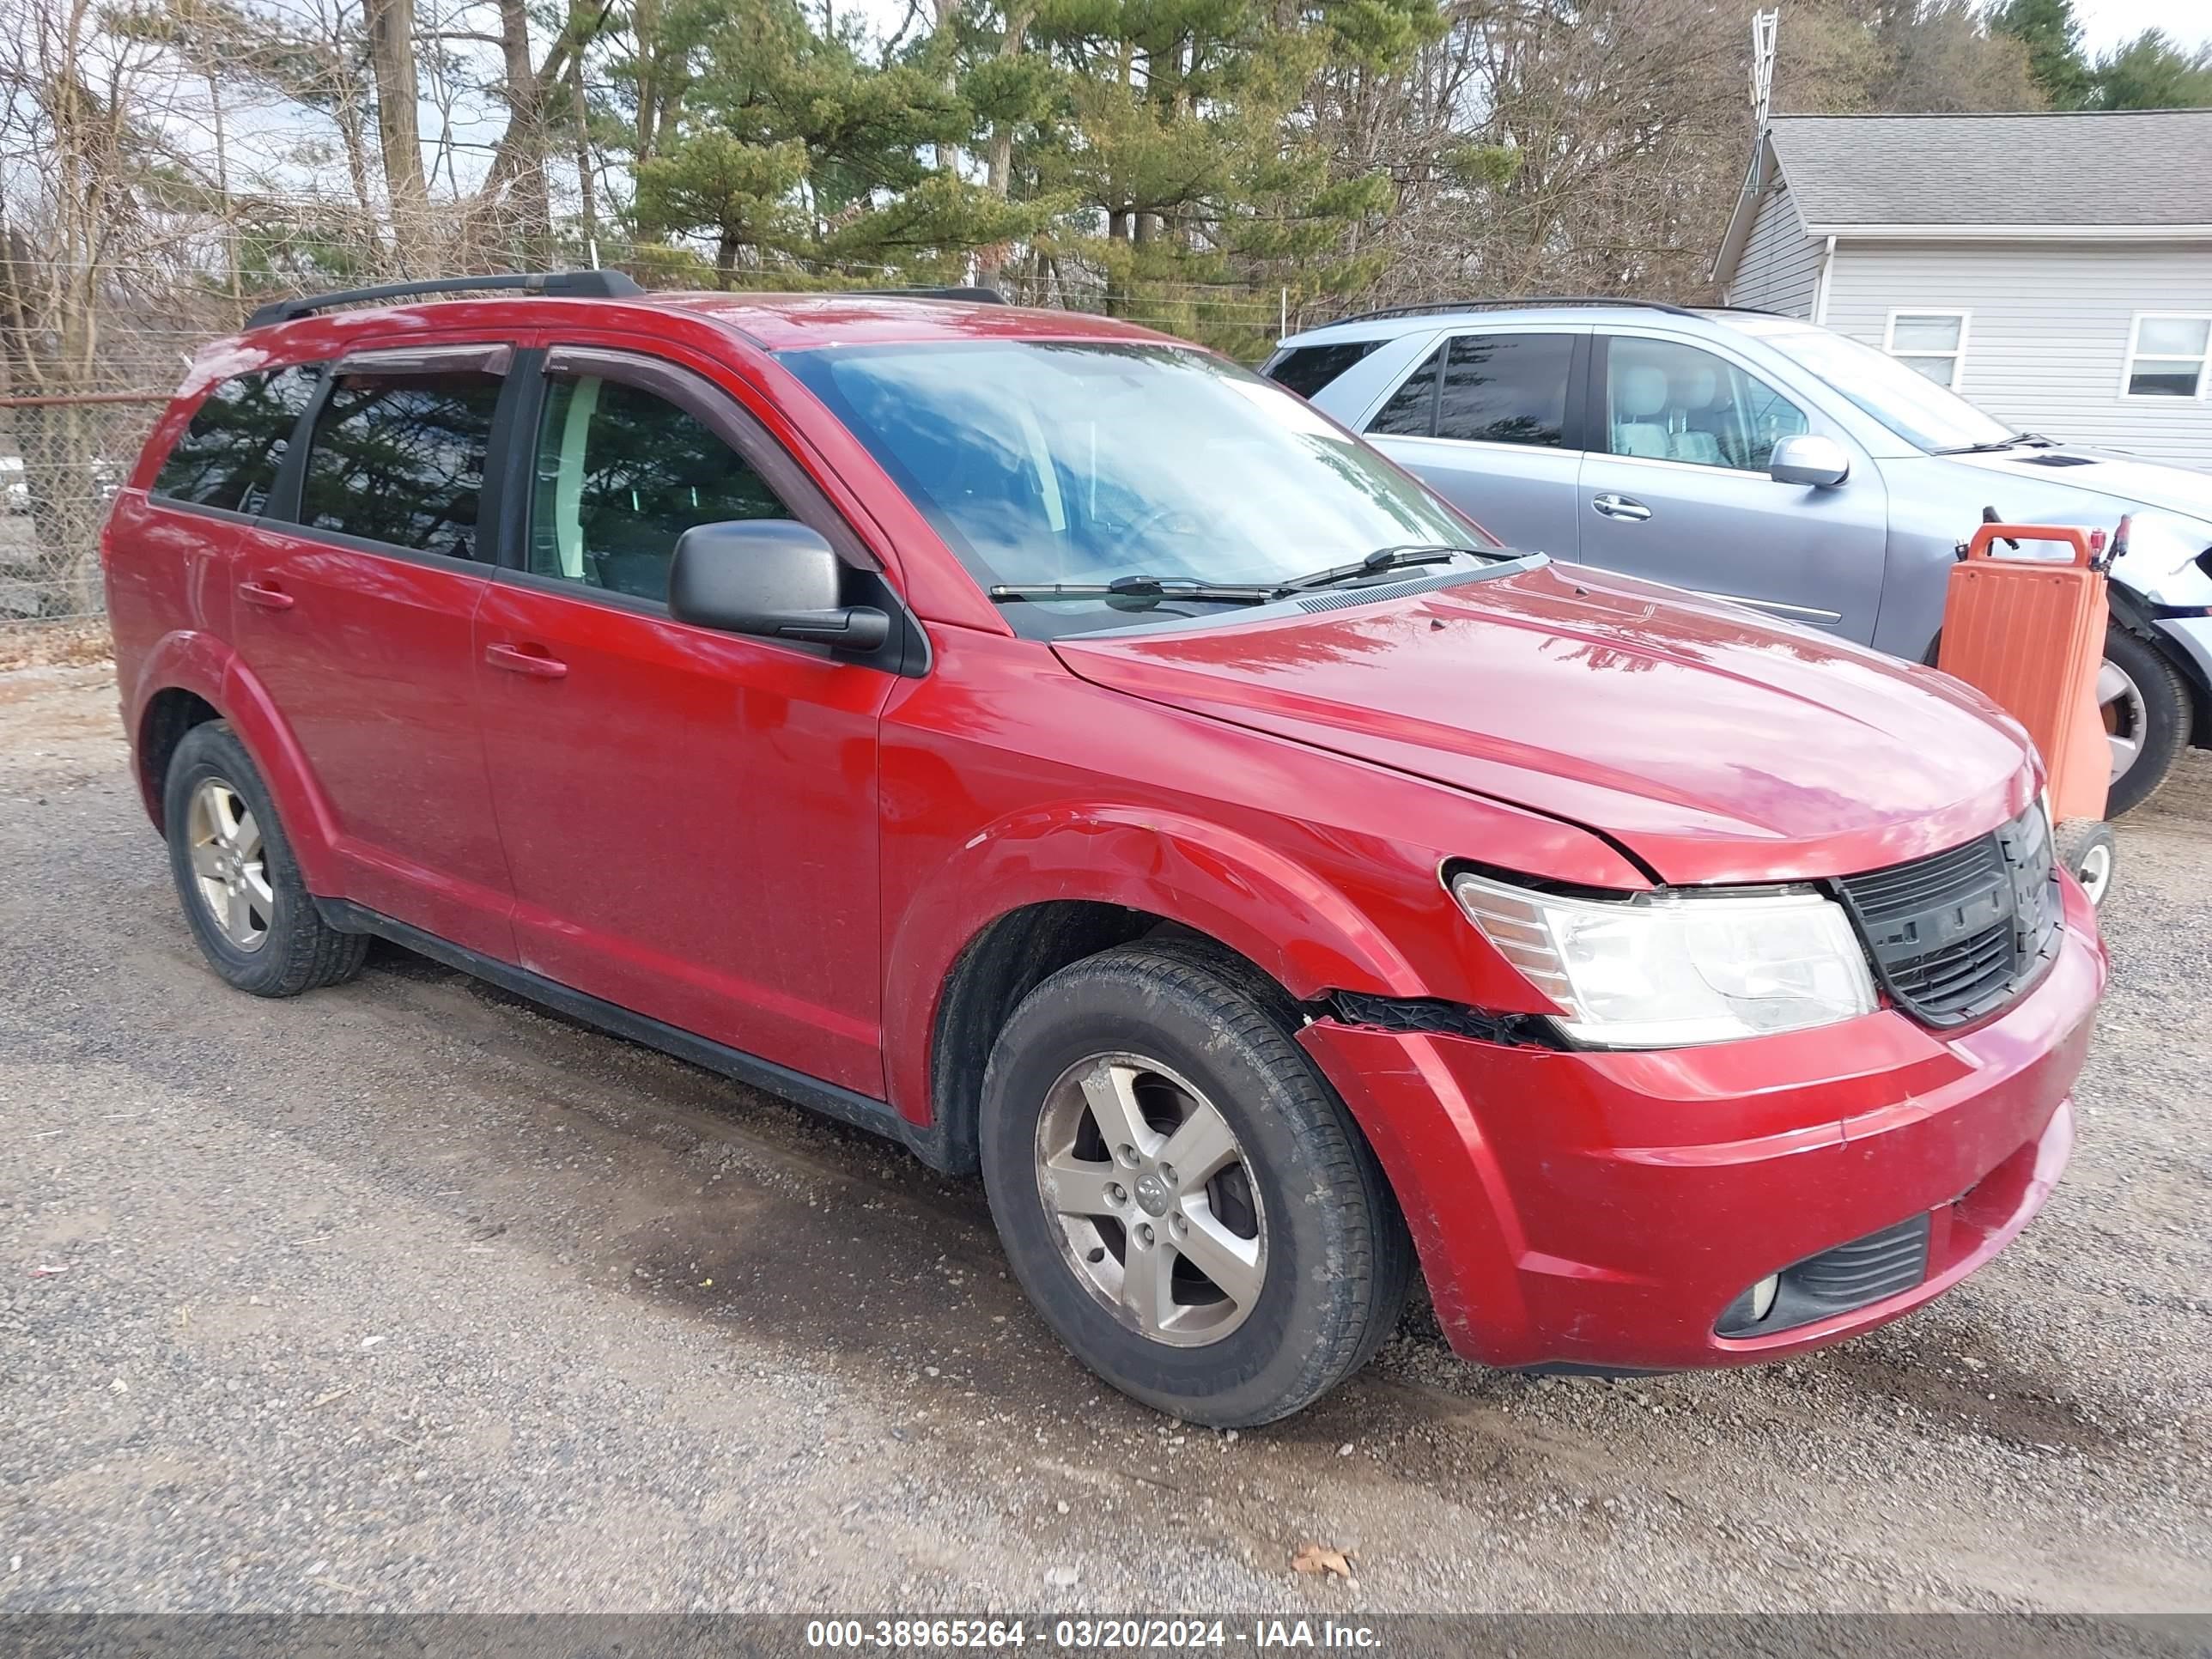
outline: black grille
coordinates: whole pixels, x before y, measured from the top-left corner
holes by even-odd
[[[1923,1213],[1897,1225],[1837,1247],[1796,1265],[1784,1276],[1805,1294],[1847,1307],[1862,1306],[1917,1285],[1924,1279],[1930,1226],[1929,1215]]]
[[[1863,913],[1870,918],[1886,921],[1911,915],[1923,908],[1958,900],[1978,891],[2001,871],[2001,860],[1994,835],[1983,836],[1965,845],[1909,863],[1849,878],[1845,884]]]
[[[1961,846],[1907,864],[1844,878],[1838,885],[1887,991],[1902,1008],[1930,1026],[1951,1027],[1978,1019],[2004,1006],[2039,976],[2054,951],[2060,914],[2059,888],[2047,828],[2040,808],[2033,808],[1999,830]]]
[[[1758,1287],[1747,1287],[1722,1315],[1715,1328],[1721,1335],[1748,1335],[1783,1330],[1859,1309],[1919,1285],[1926,1279],[1931,1226],[1930,1214],[1924,1212],[1900,1223],[1801,1261],[1779,1273],[1771,1304],[1763,1318],[1755,1317]]]

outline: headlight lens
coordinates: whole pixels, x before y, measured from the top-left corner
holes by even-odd
[[[1878,1005],[1866,957],[1841,907],[1817,892],[1798,889],[1753,895],[1669,893],[1615,902],[1564,897],[1463,872],[1451,879],[1451,891],[1466,913],[1513,965],[1567,1012],[1555,1023],[1571,1040],[1595,1047],[1662,1048],[1723,1042],[1826,1024],[1869,1012]]]
[[[2208,569],[2203,557],[2212,547],[2212,525],[2156,509],[2142,509],[2130,514],[2129,544],[2125,556],[2115,562],[2112,574],[2154,604],[2187,606],[2212,603],[2212,569]]]

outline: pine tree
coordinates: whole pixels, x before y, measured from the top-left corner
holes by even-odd
[[[848,33],[823,33],[792,0],[746,0],[708,26],[696,5],[672,9],[664,23],[681,46],[641,40],[629,69],[634,87],[651,64],[665,79],[653,125],[653,155],[636,164],[636,227],[649,236],[702,236],[714,241],[716,278],[721,285],[848,284],[856,278],[941,280],[962,275],[974,249],[1023,234],[1032,216],[939,163],[972,127],[974,115],[939,76],[921,64],[871,64]],[[665,83],[680,64],[684,78],[678,102]]]
[[[1048,219],[1026,251],[1029,293],[1095,301],[1109,311],[1253,356],[1272,342],[1279,299],[1358,287],[1377,260],[1361,234],[1394,204],[1392,181],[1374,166],[1356,166],[1312,112],[1310,95],[1322,74],[1401,70],[1419,44],[1440,32],[1434,0],[1346,0],[1303,11],[1245,0],[1001,0],[1000,9],[972,19],[962,45],[967,64],[959,84],[986,121],[992,186],[1049,209]]]
[[[2180,49],[2160,30],[2151,28],[2098,62],[2094,70],[2091,106],[2109,110],[2138,110],[2212,106],[2212,49],[2203,49],[2192,54]]]
[[[2027,47],[2030,73],[2055,110],[2078,110],[2088,101],[2092,88],[2091,71],[2081,51],[2081,28],[2074,14],[2071,0],[2009,0],[1989,15],[1988,26],[1993,33],[2013,36]]]

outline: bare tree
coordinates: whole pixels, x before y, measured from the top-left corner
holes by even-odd
[[[559,85],[557,77],[542,82],[533,60],[525,0],[497,0],[506,74],[501,91],[507,110],[507,135],[501,143],[513,159],[507,172],[514,197],[517,249],[525,264],[544,268],[551,263],[551,220],[546,172],[544,110],[550,89]]]
[[[430,224],[416,105],[418,83],[414,46],[415,12],[413,0],[363,0],[369,58],[374,85],[380,147],[395,249],[402,270],[418,269],[425,254]]]
[[[0,389],[16,400],[10,424],[23,465],[34,544],[27,579],[38,611],[74,615],[94,607],[95,535],[116,464],[111,430],[112,376],[145,374],[147,295],[174,289],[187,272],[195,238],[222,247],[222,227],[201,213],[214,191],[200,161],[171,145],[168,129],[186,116],[197,125],[206,112],[185,107],[185,88],[205,83],[203,70],[180,58],[173,27],[111,28],[95,0],[43,0],[0,39]],[[173,362],[158,368],[162,381],[173,377]]]

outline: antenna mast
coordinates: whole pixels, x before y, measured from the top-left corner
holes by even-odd
[[[1770,9],[1755,13],[1752,21],[1753,44],[1750,64],[1751,91],[1756,134],[1763,137],[1770,124],[1772,85],[1776,64],[1776,45],[1779,9]]]

